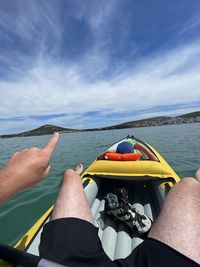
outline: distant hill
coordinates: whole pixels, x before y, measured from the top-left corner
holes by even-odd
[[[54,132],[58,132],[62,133],[65,132],[65,133],[77,131],[79,130],[65,128],[52,125],[44,125],[40,127],[32,130],[15,134],[3,135],[0,136],[2,138],[20,137],[35,136],[44,135],[53,134]]]
[[[194,112],[188,113],[180,116],[178,117],[185,118],[193,118],[200,117],[200,111],[196,111],[198,112]]]
[[[114,129],[118,129],[134,127],[147,127],[152,126],[171,125],[176,124],[189,123],[200,122],[200,111],[195,112],[189,113],[180,116],[172,117],[167,116],[157,117],[139,120],[126,122],[124,123],[106,127],[102,128],[105,130]]]
[[[101,128],[84,129],[82,130],[66,128],[56,126],[52,125],[44,125],[38,128],[28,131],[20,133],[15,134],[3,135],[0,136],[2,138],[19,137],[34,136],[51,134],[55,132],[66,133],[80,131],[78,132],[85,131],[95,131],[108,130],[117,129],[130,128],[145,127],[154,126],[169,125],[178,124],[200,122],[200,111],[195,112],[189,113],[174,117],[164,116],[145,119],[127,122],[110,126]]]
[[[144,119],[133,121],[131,121],[115,125],[106,127],[103,128],[105,129],[119,129],[124,128],[137,127],[141,127],[148,126],[154,124],[159,124],[161,122],[171,119],[171,117],[161,116],[163,117],[156,117],[152,118]]]

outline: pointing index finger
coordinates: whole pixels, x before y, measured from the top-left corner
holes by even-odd
[[[49,141],[44,148],[44,150],[46,150],[49,154],[50,158],[52,154],[58,141],[59,137],[59,133],[57,132],[55,132],[52,137],[51,137]]]

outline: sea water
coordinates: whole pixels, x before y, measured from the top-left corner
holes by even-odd
[[[18,194],[8,202],[0,206],[0,242],[3,243],[13,245],[33,224],[54,202],[59,189],[59,185],[63,174],[66,168],[74,168],[78,163],[82,162],[85,168],[102,152],[113,143],[129,135],[133,135],[142,140],[150,144],[157,149],[177,173],[180,177],[190,176],[194,175],[195,171],[200,167],[200,123],[188,124],[165,126],[138,128],[133,128],[107,131],[85,132],[70,133],[62,134],[58,144],[51,160],[52,169],[48,177],[37,185]],[[48,141],[51,136],[40,136],[36,137],[15,138],[7,139],[0,139],[0,167],[3,167],[12,154],[25,148],[34,146],[43,147]]]

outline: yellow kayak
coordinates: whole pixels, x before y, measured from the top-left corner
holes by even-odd
[[[127,137],[108,148],[108,151],[114,150],[121,142],[133,140],[136,144],[141,144],[147,148],[157,159],[157,161],[150,160],[143,152],[141,160],[127,161],[119,161],[104,159],[96,159],[85,171],[82,176],[83,185],[94,219],[94,223],[99,229],[98,233],[104,249],[107,254],[112,260],[120,258],[124,258],[128,256],[136,246],[143,242],[144,238],[136,232],[131,233],[127,226],[121,222],[114,220],[105,213],[105,198],[108,193],[114,193],[119,183],[125,187],[128,192],[129,200],[130,204],[138,210],[144,213],[154,222],[158,215],[168,192],[172,186],[180,180],[178,176],[161,155],[150,145],[134,137]],[[39,255],[38,248],[43,227],[50,219],[53,206],[46,211],[46,212],[20,240],[16,245],[15,248],[25,251],[34,255]],[[3,264],[1,266],[8,266]]]

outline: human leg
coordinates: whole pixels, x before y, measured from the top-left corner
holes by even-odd
[[[85,193],[83,189],[82,183],[80,175],[82,173],[83,169],[83,168],[82,164],[79,164],[76,168],[75,170],[69,169],[65,172],[63,179],[61,188],[57,199],[55,205],[51,219],[53,220],[61,218],[67,218],[72,217],[82,219],[87,221],[91,223],[93,223],[93,219],[91,211],[87,201]]]
[[[189,177],[183,179],[171,189],[168,195],[164,204],[161,212],[158,218],[154,224],[148,236],[164,243],[178,251],[189,258],[200,264],[200,252],[199,248],[200,240],[200,229],[199,225],[200,221],[200,170],[198,170],[195,176],[196,179]]]
[[[83,169],[83,165],[78,165],[75,171],[70,169],[65,172],[62,184],[54,209],[52,216],[52,220],[44,226],[39,249],[41,257],[60,263],[78,267],[79,266],[84,267],[97,266],[113,266],[114,263],[110,260],[103,250],[101,243],[98,237],[98,229],[93,224],[93,217],[84,192],[80,175]]]

